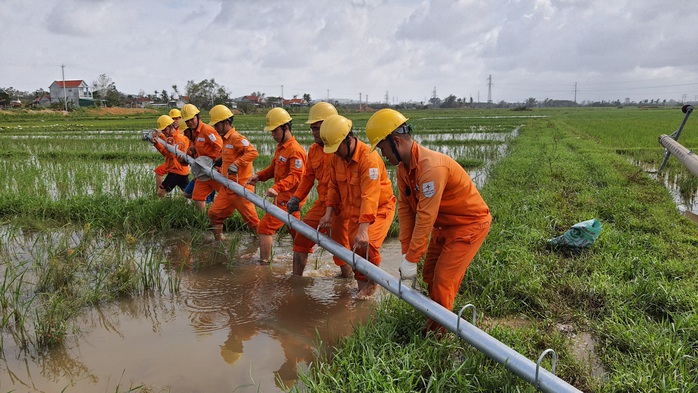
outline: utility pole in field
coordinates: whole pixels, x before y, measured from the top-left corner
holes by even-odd
[[[63,90],[64,96],[64,111],[66,112],[68,111],[67,106],[67,93],[65,80],[64,71],[65,65],[62,64],[61,66],[62,70]]]
[[[488,108],[492,103],[492,98],[491,93],[492,85],[492,78],[491,73],[488,78],[488,99],[487,97]]]
[[[575,82],[574,85],[574,103],[577,103],[577,82]]]

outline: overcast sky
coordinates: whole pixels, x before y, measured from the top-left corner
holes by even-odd
[[[111,78],[119,91],[131,94],[172,89],[173,84],[183,91],[187,82],[213,78],[235,97],[261,91],[269,96],[310,94],[313,99],[338,98],[384,101],[387,93],[390,103],[427,100],[434,94],[443,99],[449,95],[487,102],[490,74],[492,101],[520,102],[530,97],[572,100],[584,100],[698,99],[698,0],[343,0],[326,1],[236,0],[139,1],[125,0],[0,0],[0,86],[31,92],[62,79],[61,64],[65,65],[65,80],[82,79],[91,85],[101,73]]]

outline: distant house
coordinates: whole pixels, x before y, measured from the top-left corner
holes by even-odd
[[[251,103],[257,106],[261,105],[264,101],[263,97],[254,95],[247,95],[234,100],[241,103]]]
[[[290,107],[307,106],[308,104],[304,99],[300,98],[295,98],[291,99],[284,99],[283,102],[283,106],[286,107]]]
[[[30,105],[33,106],[48,107],[51,103],[51,99],[50,94],[46,93],[35,99]]]
[[[68,80],[66,81],[54,81],[49,87],[49,92],[51,99],[51,103],[57,103],[64,99],[72,103],[76,106],[87,106],[91,105],[94,106],[94,102],[93,97],[88,85],[82,80]]]
[[[144,108],[149,105],[152,104],[152,100],[146,97],[138,96],[134,96],[128,95],[125,103],[127,107],[136,108]]]
[[[181,108],[186,104],[190,103],[190,99],[189,96],[183,95],[179,95],[177,99],[171,99],[168,103],[169,106],[173,108]]]

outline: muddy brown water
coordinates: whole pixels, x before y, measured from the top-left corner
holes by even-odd
[[[236,253],[237,262],[230,266],[223,262],[231,260],[215,247],[203,247],[194,252],[175,241],[165,250],[172,260],[206,260],[210,266],[181,271],[181,292],[173,296],[154,295],[125,300],[89,310],[76,321],[79,332],[68,336],[65,345],[38,356],[27,355],[12,347],[5,347],[5,357],[0,360],[0,391],[29,392],[114,392],[142,386],[153,392],[277,392],[298,382],[298,372],[306,371],[320,350],[330,350],[339,338],[349,334],[353,326],[366,321],[379,297],[387,296],[384,290],[372,301],[353,300],[356,284],[353,279],[341,279],[329,253],[318,250],[310,256],[304,277],[291,276],[291,248],[289,236],[285,236],[284,242],[275,244],[275,262],[269,266],[259,265],[256,240],[244,238],[242,249]],[[389,238],[382,250],[384,257],[381,268],[395,275],[399,264],[399,246],[396,240]]]

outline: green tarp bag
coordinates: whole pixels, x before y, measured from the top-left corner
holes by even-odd
[[[592,219],[575,224],[567,231],[562,235],[549,240],[552,245],[559,246],[564,246],[574,248],[583,248],[591,246],[597,240],[602,228],[601,223],[596,219]]]

